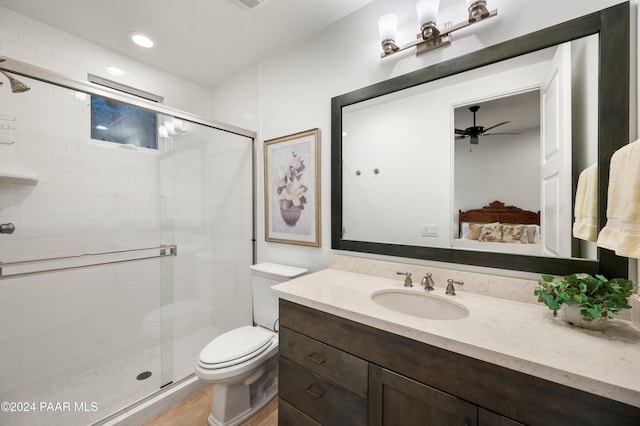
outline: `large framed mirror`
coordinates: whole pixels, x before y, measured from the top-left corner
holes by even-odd
[[[610,157],[629,140],[629,3],[622,4],[333,98],[332,103],[332,249],[353,251],[515,270],[563,275],[578,272],[601,273],[609,277],[627,277],[629,261],[595,245],[593,231],[589,236],[573,230],[578,207],[584,205],[584,193],[576,194],[578,178],[589,170],[597,183],[590,198],[595,232],[606,224],[606,207]],[[500,229],[499,239],[492,232]]]

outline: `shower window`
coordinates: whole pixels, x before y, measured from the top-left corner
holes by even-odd
[[[114,100],[95,96],[91,96],[91,139],[112,142],[157,150],[157,113]]]

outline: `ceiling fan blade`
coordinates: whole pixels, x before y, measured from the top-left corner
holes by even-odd
[[[482,133],[486,133],[487,131],[502,125],[509,123],[511,121],[504,121],[506,122],[499,123],[495,125],[484,129]]]
[[[468,137],[466,136],[456,136],[455,138],[456,140],[465,139]]]
[[[466,131],[461,129],[453,129],[455,130],[455,134],[462,135],[466,135]]]
[[[482,136],[497,135],[518,135],[522,133],[517,132],[512,133],[510,132],[505,132],[503,133],[483,133]]]

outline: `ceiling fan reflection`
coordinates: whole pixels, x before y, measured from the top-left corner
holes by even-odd
[[[480,106],[473,106],[468,109],[473,113],[473,126],[467,128],[463,130],[455,128],[455,139],[457,140],[469,138],[470,140],[470,144],[479,144],[479,136],[502,135],[510,135],[521,134],[519,133],[508,132],[494,133],[485,133],[490,130],[508,123],[511,121],[505,121],[486,128],[483,126],[478,126],[476,122],[476,114],[480,108]]]

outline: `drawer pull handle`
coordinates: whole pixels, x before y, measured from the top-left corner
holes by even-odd
[[[312,385],[306,388],[306,391],[316,398],[321,398],[324,394],[325,392],[320,388],[312,384]]]
[[[326,360],[324,358],[320,358],[316,353],[312,353],[306,357],[317,364],[321,364],[325,363]]]

